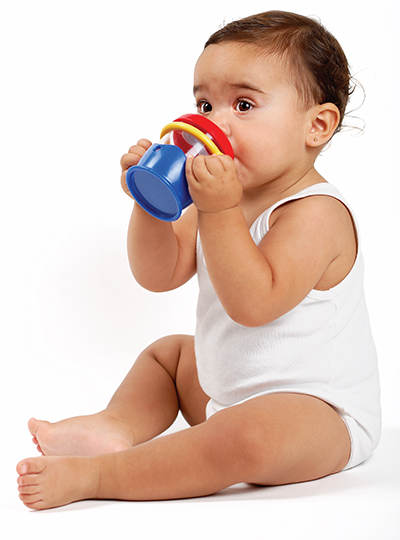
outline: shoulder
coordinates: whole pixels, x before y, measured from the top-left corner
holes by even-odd
[[[344,203],[332,196],[317,194],[285,202],[274,210],[270,217],[269,232],[261,243],[273,241],[283,242],[305,249],[316,249],[332,260],[344,253],[356,251],[357,238],[355,226],[349,210]]]
[[[345,203],[331,195],[324,195],[316,194],[289,201],[279,206],[271,213],[269,225],[271,229],[279,223],[288,222],[300,223],[308,230],[321,228],[324,230],[338,233],[347,231],[354,234],[354,228],[353,219],[349,209]]]
[[[296,245],[299,252],[312,254],[318,252],[327,265],[314,287],[318,289],[328,289],[338,284],[350,271],[354,263],[357,252],[357,237],[356,228],[350,211],[344,203],[332,196],[322,195],[313,195],[284,204],[273,212],[270,222],[270,231],[284,242],[289,240],[292,245]]]

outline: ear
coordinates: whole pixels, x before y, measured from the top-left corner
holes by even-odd
[[[310,111],[310,127],[308,134],[307,132],[306,144],[311,147],[319,147],[325,145],[332,137],[340,121],[340,113],[336,105],[329,103],[315,106]]]

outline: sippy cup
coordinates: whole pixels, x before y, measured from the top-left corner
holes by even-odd
[[[188,188],[185,172],[185,165],[187,156],[218,154],[226,154],[234,157],[232,148],[228,139],[220,128],[206,117],[196,114],[187,114],[181,116],[161,129],[161,141],[152,145],[143,156],[138,164],[128,169],[126,177],[127,185],[132,195],[139,205],[151,215],[163,221],[174,221],[179,218],[183,210],[192,203]]]

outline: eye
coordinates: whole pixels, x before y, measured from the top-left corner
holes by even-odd
[[[238,100],[235,106],[235,109],[239,112],[246,112],[250,111],[253,107],[253,106],[249,101],[241,99],[242,100]]]
[[[197,109],[200,114],[206,114],[211,112],[212,110],[212,105],[208,102],[205,100],[201,100],[196,103]]]

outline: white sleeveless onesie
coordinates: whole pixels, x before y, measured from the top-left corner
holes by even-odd
[[[379,442],[381,427],[380,392],[376,353],[369,322],[363,287],[364,268],[357,223],[351,210],[335,186],[321,182],[277,203],[260,215],[249,229],[256,246],[268,232],[270,216],[275,209],[287,202],[315,195],[331,196],[342,202],[350,210],[358,235],[358,253],[352,270],[340,284],[327,291],[312,290],[300,304],[278,319],[264,326],[251,328],[237,324],[226,314],[212,286],[207,271],[200,240],[197,244],[197,265],[199,288],[195,342],[195,351],[200,384],[210,400],[207,406],[207,417],[220,410],[262,395],[280,392],[302,393],[320,398],[336,409],[347,426],[351,440],[351,457],[345,469],[355,466],[368,458]]]

